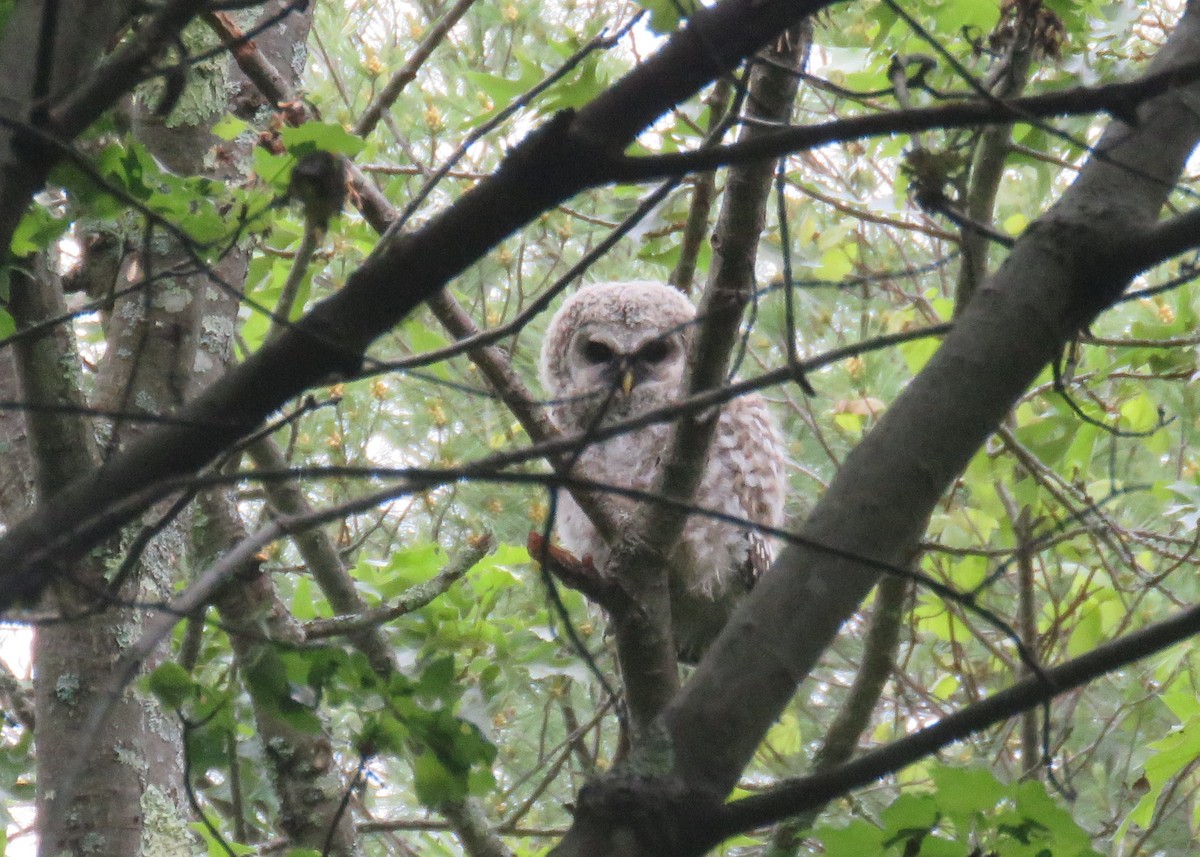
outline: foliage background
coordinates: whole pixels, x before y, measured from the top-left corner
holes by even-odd
[[[227,638],[215,625],[204,629],[194,670],[160,675],[158,692],[207,722],[188,735],[196,792],[225,839],[272,841],[276,808],[242,686],[285,674],[280,711],[301,723],[317,716],[328,725],[344,776],[364,770],[351,802],[369,853],[457,854],[459,847],[430,808],[476,793],[517,854],[543,854],[585,778],[611,764],[618,734],[602,690],[562,633],[524,546],[528,531],[544,526],[551,502],[542,488],[466,480],[346,518],[331,529],[364,599],[382,604],[431,579],[473,539],[492,532],[497,547],[434,601],[383,627],[404,675],[384,688],[340,636],[315,649],[276,652],[258,676],[236,674]],[[1200,507],[1195,438],[1196,298],[1189,287],[1133,298],[1102,317],[1070,357],[1069,395],[1097,424],[1082,420],[1044,376],[931,519],[920,570],[959,591],[973,592],[1049,664],[1197,600],[1193,555]],[[1200,718],[1193,652],[1177,646],[1055,702],[1048,739],[1060,788],[1046,793],[1026,723],[994,729],[835,804],[804,847],[817,854],[916,853],[932,855],[1074,853],[1186,855],[1195,851]],[[631,18],[636,8],[587,2],[475,2],[364,142],[342,140],[335,129],[350,127],[445,9],[436,3],[354,2],[317,4],[305,96],[327,124],[308,131],[322,145],[345,148],[397,206],[405,205],[466,136],[600,34]],[[783,240],[791,253],[801,352],[808,355],[953,318],[960,230],[918,202],[908,137],[833,144],[786,160],[786,221],[773,219],[759,258],[760,292],[746,328],[740,374],[750,377],[784,362]],[[386,371],[330,388],[283,435],[297,467],[453,467],[526,440],[519,424],[462,357],[410,371]],[[895,667],[862,745],[881,744],[1005,686],[1024,673],[1011,641],[973,612],[918,586],[910,595]],[[793,516],[802,516],[850,450],[936,348],[934,338],[846,359],[812,375],[815,398],[787,385],[767,391],[789,446]],[[508,240],[451,286],[476,322],[491,328],[512,319],[638,206],[645,187],[587,191]],[[841,6],[820,17],[795,119],[806,124],[894,104],[888,94],[854,100],[845,93],[888,90],[891,57],[933,52],[886,4]],[[222,201],[257,211],[285,186],[294,155],[254,151],[255,186],[221,188],[171,176],[112,126],[90,132],[94,162],[106,177],[202,241],[223,231]],[[1179,12],[1169,3],[1058,2],[1046,3],[1065,29],[1061,56],[1038,61],[1030,89],[1134,77]],[[644,23],[610,49],[592,52],[569,74],[472,147],[412,215],[416,224],[484,176],[540,118],[587,101],[653,48],[658,38]],[[748,793],[808,769],[862,659],[864,617],[851,623],[812,681],[768,736],[742,786]],[[995,207],[995,228],[1016,236],[1069,181],[1102,123],[1089,117],[1054,122],[1070,139],[1018,123]],[[59,247],[69,268],[79,237],[97,228],[136,238],[141,224],[68,171],[26,219],[14,243],[23,252]],[[587,272],[585,280],[666,279],[674,269],[692,193],[684,183]],[[907,3],[905,8],[974,75],[987,73],[986,38],[1002,15],[993,1]],[[255,219],[247,298],[274,307],[305,232],[300,211],[281,207]],[[375,245],[375,233],[352,209],[335,221],[302,286],[302,303],[335,291]],[[273,580],[298,621],[333,615],[292,546],[280,541],[267,550]],[[713,118],[702,98],[662,119],[639,143],[651,153],[696,148]],[[436,320],[422,310],[371,350],[382,366],[450,344]],[[31,733],[12,724],[4,730],[0,778],[11,813],[30,799]],[[967,187],[973,132],[943,132],[916,141],[943,158],[948,196]],[[576,627],[603,671],[613,674],[602,624],[576,593],[562,592]],[[500,345],[532,388],[543,313]],[[368,475],[307,480],[304,491],[316,507],[342,503],[373,483]],[[237,346],[255,350],[269,324],[246,303]],[[84,358],[104,347],[98,315],[74,319]],[[1137,282],[1143,290],[1192,273],[1195,259],[1178,259]],[[266,513],[259,486],[242,485],[238,507],[251,524]],[[944,59],[928,77],[936,91],[966,91]],[[730,853],[758,853],[767,833],[729,843]],[[1191,178],[1176,191],[1181,207],[1195,194]],[[256,131],[230,120],[228,139]],[[661,26],[671,6],[651,6]]]

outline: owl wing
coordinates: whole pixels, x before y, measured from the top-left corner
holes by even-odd
[[[749,548],[747,557],[740,570],[739,581],[747,590],[751,589],[771,565],[773,558],[773,552],[768,539],[759,532],[755,531],[748,534]]]
[[[783,445],[763,398],[752,394],[730,402],[726,407],[719,430],[726,442],[720,445],[732,452],[736,465],[732,486],[741,517],[767,527],[777,528],[782,525],[785,488]],[[759,529],[743,531],[747,546],[745,558],[736,572],[737,580],[748,590],[766,572],[774,558],[774,540]]]

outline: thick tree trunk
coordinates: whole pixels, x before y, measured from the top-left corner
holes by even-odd
[[[279,805],[279,825],[293,846],[344,857],[357,853],[352,814],[342,804],[347,785],[338,767],[327,731],[302,729],[280,713],[278,699],[264,699],[252,684],[247,684],[262,752],[271,769],[271,779]],[[214,603],[225,626],[242,676],[250,675],[262,658],[271,656],[275,643],[263,641],[263,630],[272,641],[303,642],[303,632],[280,599],[270,575],[263,572],[259,561],[251,557],[235,574]],[[232,362],[232,333],[238,325],[239,302],[229,294],[212,286],[206,276],[195,277],[189,291],[201,297],[196,362],[184,382],[189,395],[220,376]],[[199,496],[200,519],[194,533],[197,567],[207,567],[245,537],[245,527],[231,494],[214,488]],[[294,14],[255,41],[260,52],[290,87],[296,87],[303,62],[298,62],[311,21],[311,14]],[[242,287],[246,274],[246,254],[234,251],[219,263],[217,273],[227,284]],[[209,145],[192,145],[172,155],[184,172],[199,172]],[[240,73],[235,73],[235,106],[251,114],[250,106],[262,100]],[[158,151],[178,143],[179,131],[156,124],[142,129]],[[249,163],[249,152],[242,149],[234,160]],[[276,1],[263,11],[267,15],[280,4]],[[223,176],[231,180],[243,180],[243,176]]]
[[[97,691],[104,687],[121,652],[120,642],[140,636],[141,610],[109,608],[91,616],[71,616],[92,604],[122,558],[115,544],[78,562],[71,576],[84,587],[59,586],[55,602],[69,620],[40,629],[35,641],[40,846],[42,854],[90,854],[187,853],[192,838],[182,814],[182,747],[178,722],[135,688],[122,695],[94,741],[97,753],[84,764],[64,749],[77,746]],[[108,410],[168,413],[180,406],[188,389],[201,328],[201,300],[209,284],[206,276],[194,276],[156,284],[150,291],[123,297],[108,317],[108,343],[95,386],[95,406]],[[34,411],[28,417],[42,500],[98,460],[92,425],[77,415]],[[67,325],[18,345],[25,399],[35,403],[84,404],[76,376],[65,368],[80,363]],[[225,111],[225,86],[218,86],[221,101],[195,104],[198,113],[168,127],[156,118],[142,134],[165,162],[183,164],[195,172],[213,141],[206,125]],[[123,600],[160,602],[170,593],[182,564],[182,529],[174,523],[152,541],[121,594]],[[14,283],[12,311],[21,327],[62,314],[64,307],[57,280],[48,276],[38,281],[23,278]],[[117,421],[104,427],[104,456],[144,430],[144,423]],[[138,259],[143,274],[158,273],[183,256],[163,249],[156,241],[151,257]],[[161,655],[143,665],[147,671],[158,665]],[[75,13],[77,24],[88,17]]]
[[[33,504],[33,478],[25,416],[21,410],[13,408],[0,411],[0,482],[0,522],[7,524],[26,512]],[[16,402],[20,400],[21,394],[15,359],[12,351],[6,349],[0,355],[0,400],[7,402]]]
[[[37,800],[41,854],[138,854],[146,843],[185,849],[190,835],[179,813],[182,802],[178,724],[137,688],[124,695],[95,740],[100,750],[92,763],[81,768],[72,754],[52,749],[73,747],[88,718],[91,704],[102,689],[121,651],[115,642],[138,636],[142,611],[121,608],[74,618],[39,628],[34,643],[37,762]],[[38,497],[50,496],[97,457],[90,423],[78,414],[34,410],[27,414]],[[19,341],[16,351],[23,398],[36,404],[84,405],[77,372],[78,357],[69,328],[59,327],[42,336]],[[71,583],[64,582],[49,601],[68,618],[93,603],[95,593],[106,585],[106,572],[115,555],[111,548],[101,548],[73,568]],[[23,327],[61,314],[65,307],[56,280],[49,276],[14,278],[10,310]],[[180,558],[170,545],[159,545],[155,553],[164,568]],[[140,588],[135,581],[123,589],[123,596],[136,599]],[[58,799],[67,792],[73,796],[68,807]]]

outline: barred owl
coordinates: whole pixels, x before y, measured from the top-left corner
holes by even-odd
[[[548,326],[541,353],[539,378],[552,400],[551,417],[560,430],[571,433],[620,421],[679,399],[696,312],[690,301],[674,288],[655,282],[622,282],[586,286],[563,304]],[[769,565],[773,551],[772,540],[757,531],[693,513],[669,556],[672,623],[680,659],[695,662],[723,627],[737,603]],[[764,401],[752,393],[723,405],[694,502],[699,506],[772,527],[781,525],[785,487],[782,445]],[[586,447],[579,460],[577,471],[603,483],[642,490],[654,489],[674,428],[659,422]],[[563,546],[581,559],[588,557],[601,569],[608,558],[609,548],[572,498],[564,496],[556,526]],[[636,501],[611,495],[606,500],[619,522],[630,519]]]

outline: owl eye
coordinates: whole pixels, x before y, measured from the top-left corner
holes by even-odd
[[[657,364],[669,357],[672,352],[672,347],[666,340],[655,340],[642,347],[638,352],[638,357],[643,361],[650,364]]]
[[[611,348],[603,343],[595,340],[589,340],[584,343],[580,349],[581,354],[587,362],[593,365],[607,364],[613,360],[614,354]]]

